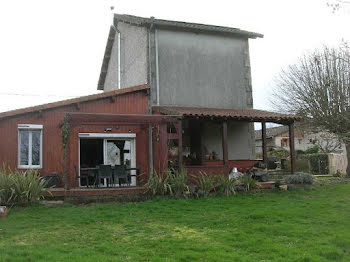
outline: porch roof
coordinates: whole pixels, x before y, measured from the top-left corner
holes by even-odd
[[[185,117],[222,118],[228,118],[236,120],[242,120],[256,122],[264,121],[268,122],[283,123],[288,123],[293,122],[301,118],[295,115],[277,113],[254,109],[235,109],[213,108],[191,107],[163,106],[152,106],[153,112],[157,112],[161,114],[170,115],[177,115]]]

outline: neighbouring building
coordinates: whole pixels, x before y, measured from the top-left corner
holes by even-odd
[[[298,120],[297,116],[275,113],[253,109],[252,90],[249,56],[249,39],[263,37],[260,34],[233,28],[146,18],[116,14],[108,36],[98,87],[104,93],[22,109],[0,113],[0,163],[4,163],[12,169],[38,169],[42,175],[57,173],[67,189],[90,186],[108,186],[110,181],[114,181],[114,186],[122,186],[109,176],[113,167],[113,174],[119,179],[127,170],[130,179],[127,186],[141,186],[155,172],[161,173],[171,167],[177,169],[186,168],[189,173],[194,175],[204,172],[211,174],[227,174],[234,166],[244,171],[255,163],[255,142],[253,122],[261,122],[264,135],[267,121],[289,126],[289,144],[294,145],[294,121]],[[292,172],[295,172],[295,156],[293,145],[291,151],[291,160]],[[264,161],[267,161],[267,145],[263,136]],[[84,191],[69,191],[80,195]]]
[[[335,153],[346,154],[346,149],[345,144],[343,143],[333,135],[326,132],[316,132],[304,131],[300,128],[295,128],[295,150],[299,150],[304,151],[311,148],[315,146],[319,147],[321,151],[328,153]],[[288,127],[284,126],[277,127],[267,128],[266,132],[267,148],[269,150],[280,149],[284,149],[289,150],[290,147],[289,142],[289,136]],[[255,136],[256,152],[262,152],[262,134],[261,130],[255,130]]]

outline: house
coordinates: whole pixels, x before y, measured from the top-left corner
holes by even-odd
[[[295,129],[295,150],[304,151],[313,147],[316,145],[320,148],[320,151],[327,153],[339,153],[343,154],[346,153],[346,149],[345,144],[340,141],[333,135],[327,132],[314,132],[306,131],[299,127]],[[279,149],[283,148],[284,149],[289,150],[289,137],[288,128],[285,126],[279,126],[277,127],[267,128],[266,132],[267,150]],[[262,134],[261,130],[256,130],[255,134],[256,152],[262,152]]]
[[[108,36],[98,87],[104,93],[22,109],[0,113],[0,163],[4,163],[13,169],[37,168],[43,176],[56,173],[61,177],[66,189],[72,194],[94,194],[89,191],[73,191],[77,188],[89,186],[91,181],[91,174],[102,171],[96,167],[102,164],[128,168],[132,177],[130,185],[136,187],[144,184],[148,177],[155,172],[161,173],[171,167],[178,169],[186,168],[189,173],[194,175],[204,172],[211,174],[227,174],[234,166],[244,171],[256,162],[255,157],[254,122],[261,122],[265,138],[266,122],[288,125],[290,135],[289,140],[293,142],[294,122],[299,119],[295,116],[253,109],[248,40],[263,35],[234,28],[171,21],[116,14]],[[295,172],[295,153],[291,145],[291,168]],[[267,161],[267,144],[263,143],[264,161]],[[108,179],[96,181],[98,185],[108,186]],[[142,175],[135,177],[137,171]]]

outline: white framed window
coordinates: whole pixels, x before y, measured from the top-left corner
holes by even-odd
[[[43,125],[22,124],[18,124],[18,168],[30,168],[35,169],[42,168],[42,133]]]

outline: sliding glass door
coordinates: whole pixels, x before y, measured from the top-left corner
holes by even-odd
[[[124,165],[126,169],[134,168],[136,167],[135,136],[131,137],[132,134],[128,134],[127,133],[128,137],[123,137],[123,135],[113,134],[113,136],[106,137],[106,134],[79,134],[80,140],[79,150],[80,154],[80,177],[82,171],[92,169],[97,167],[102,164],[107,165],[111,165],[113,169],[115,166]],[[135,178],[136,170],[130,170],[131,178],[131,185],[136,187],[136,176]],[[81,186],[85,186],[86,182],[81,180],[80,183]]]

